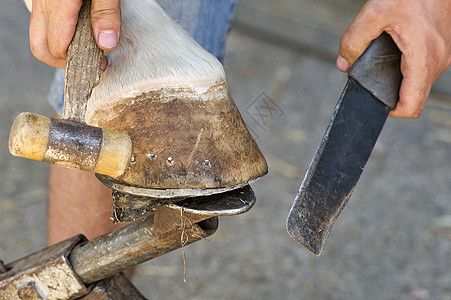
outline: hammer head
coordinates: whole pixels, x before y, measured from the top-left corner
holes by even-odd
[[[73,121],[57,119],[30,113],[21,113],[16,118],[12,126],[9,139],[9,150],[13,155],[46,162],[65,167],[93,172],[114,177],[120,176],[125,170],[131,156],[131,141],[129,136],[125,133],[104,129]]]

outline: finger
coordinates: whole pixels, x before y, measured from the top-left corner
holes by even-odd
[[[337,67],[340,71],[347,72],[354,63],[363,53],[368,47],[372,40],[376,39],[385,29],[389,22],[389,18],[381,8],[379,1],[368,1],[362,8],[347,30],[343,35],[340,43],[339,54],[337,61]]]
[[[390,111],[389,116],[396,118],[404,118],[415,119],[420,117],[424,109],[429,93],[430,88],[426,88],[421,91],[418,89],[412,90],[410,84],[403,80],[400,90],[400,98],[394,110]]]
[[[79,12],[82,2],[81,0],[47,0],[47,41],[51,55],[56,59],[65,60],[68,47],[73,37],[78,19]]]
[[[119,41],[121,25],[121,17],[120,0],[92,0],[91,13],[91,20],[95,39],[98,45],[102,50],[107,51],[114,50],[117,46]]]
[[[47,30],[46,19],[41,7],[34,2],[33,9],[30,19],[29,34],[30,38],[30,48],[33,55],[39,60],[49,65],[59,68],[65,68],[65,60],[58,59],[53,57],[50,52],[48,47],[47,38]]]
[[[420,58],[416,55],[409,56],[403,54],[401,62],[401,71],[403,75],[403,79],[401,85],[399,95],[399,100],[394,110],[390,111],[390,116],[397,118],[408,118],[415,119],[420,117],[424,109],[432,84],[432,78],[427,74],[425,66],[426,62],[425,58]]]

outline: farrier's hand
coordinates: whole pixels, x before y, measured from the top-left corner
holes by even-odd
[[[82,0],[33,0],[32,5],[32,11],[30,21],[30,44],[31,50],[34,56],[41,61],[52,66],[60,68],[65,68],[66,53],[75,31]],[[94,36],[99,47],[106,51],[110,51],[116,48],[119,40],[121,24],[120,0],[92,0],[91,15]]]
[[[389,114],[393,117],[404,118],[418,118],[422,113],[432,85],[451,64],[451,0],[368,0],[343,36],[340,45],[340,52],[337,62],[337,66],[341,71],[346,72],[369,45],[371,41],[378,37],[384,31],[389,33],[402,53],[401,64],[401,71],[403,75],[403,80],[401,85],[399,102],[394,110]]]

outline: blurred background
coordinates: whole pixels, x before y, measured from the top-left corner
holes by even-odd
[[[137,269],[133,282],[145,296],[153,299],[451,299],[451,139],[451,77],[448,71],[435,85],[423,115],[419,120],[388,119],[384,129],[351,199],[333,227],[325,250],[321,257],[314,256],[290,239],[285,230],[286,217],[307,168],[325,129],[346,81],[346,75],[336,70],[335,63],[340,37],[363,4],[362,0],[241,0],[229,39],[225,67],[231,92],[247,124],[269,162],[270,173],[253,185],[258,204],[248,213],[240,216],[221,218],[218,232],[207,241],[202,241],[186,247],[187,283],[183,282],[183,258],[180,250],[140,265]],[[52,115],[46,96],[55,70],[34,59],[29,50],[28,33],[29,13],[20,0],[1,0],[0,5],[0,203],[0,259],[9,262],[45,247],[46,231],[47,165],[10,156],[7,145],[9,130],[15,116],[23,111]],[[255,108],[262,103],[270,103],[275,110],[263,119],[255,117]]]

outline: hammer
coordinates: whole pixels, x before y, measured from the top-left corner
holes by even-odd
[[[214,56],[194,41],[159,5],[156,0],[123,0],[121,4],[122,27],[121,32],[121,42],[115,50],[107,54],[109,65],[98,81],[102,56],[93,39],[88,9],[81,13],[76,35],[68,50],[63,120],[44,119],[29,115],[22,115],[13,127],[10,142],[10,149],[13,154],[45,161],[60,165],[99,173],[98,178],[108,187],[131,194],[159,198],[173,198],[202,196],[220,193],[245,186],[267,173],[267,164],[257,144],[249,132],[229,91],[223,66]],[[88,128],[83,122],[103,129]],[[116,133],[125,131],[129,136]],[[82,84],[87,78],[91,78],[86,84]],[[103,130],[110,129],[117,132]]]
[[[97,47],[94,38],[90,18],[91,0],[83,1],[80,11],[78,22],[75,33],[67,52],[65,83],[65,98],[62,119],[58,119],[26,112],[18,115],[12,126],[9,139],[9,149],[12,155],[46,162],[65,167],[93,172],[113,177],[117,177],[123,174],[131,158],[132,144],[131,140],[127,133],[91,126],[85,123],[86,104],[94,88],[100,79],[103,56],[103,51]]]

